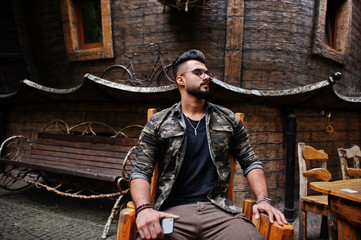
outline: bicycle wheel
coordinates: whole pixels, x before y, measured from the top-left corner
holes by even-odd
[[[175,82],[174,75],[172,69],[173,71],[171,64],[170,64],[163,68],[162,69],[162,65],[157,71],[157,73],[159,70],[159,72],[156,83],[157,85],[158,86],[167,85],[171,83],[174,84]]]
[[[117,83],[123,84],[127,84],[132,83],[133,79],[131,74],[130,72],[125,66],[121,65],[112,65],[105,70],[101,76],[101,78]]]

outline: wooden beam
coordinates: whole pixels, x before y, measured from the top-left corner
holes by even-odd
[[[244,13],[244,1],[230,0],[227,6],[226,41],[225,58],[224,77],[224,81],[228,83],[235,83],[240,84],[241,78],[242,53],[243,39]]]

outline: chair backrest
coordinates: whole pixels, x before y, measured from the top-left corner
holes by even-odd
[[[299,169],[300,191],[300,198],[307,196],[308,177],[312,177],[322,181],[328,181],[332,178],[331,174],[327,169],[328,154],[322,150],[318,150],[312,147],[307,145],[303,142],[298,142],[298,155]],[[307,169],[307,161],[318,162],[321,167],[316,167]]]
[[[360,164],[361,154],[360,147],[356,145],[351,146],[353,147],[347,149],[341,148],[337,149],[340,161],[342,177],[342,179],[348,179],[351,177],[357,178],[361,177],[361,173]],[[352,158],[352,167],[348,167],[348,160]]]
[[[232,156],[230,156],[230,161],[231,167],[230,178],[228,190],[228,198],[234,203],[235,203],[234,194],[234,183],[236,167],[236,163],[237,163],[236,159]],[[236,113],[236,115],[243,123],[244,121],[244,114],[242,113]]]
[[[155,168],[153,172],[152,179],[151,178],[150,193],[151,203],[154,205],[156,198],[157,186],[159,174],[158,165],[158,160],[155,167]],[[148,110],[147,118],[147,122],[150,120],[151,116],[157,112],[157,109],[153,108],[149,109]]]

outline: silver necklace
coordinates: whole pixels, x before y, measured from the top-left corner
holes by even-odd
[[[196,137],[197,135],[197,130],[199,126],[200,122],[202,119],[205,113],[203,113],[200,120],[198,122],[196,126],[195,128],[188,117],[186,115],[185,114],[186,118],[191,126],[194,130],[194,133]]]

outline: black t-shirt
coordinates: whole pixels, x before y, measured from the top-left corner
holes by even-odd
[[[198,202],[203,202],[208,201],[207,196],[212,187],[217,183],[218,177],[215,167],[211,159],[209,151],[209,146],[207,140],[205,118],[202,118],[196,130],[197,134],[196,136],[194,128],[198,125],[198,121],[184,119],[187,125],[187,147],[185,157],[180,170],[169,197],[168,197],[163,206],[173,206]],[[187,117],[183,115],[185,119]]]

